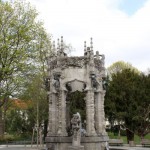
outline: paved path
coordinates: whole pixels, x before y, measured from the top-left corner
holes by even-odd
[[[110,150],[150,150],[150,147],[144,147],[138,146],[140,147],[135,147],[121,146],[110,146]]]
[[[22,145],[7,145],[9,146],[5,145],[0,145],[0,150],[46,150],[43,148],[39,148],[41,147],[37,148],[36,146],[31,147],[31,145],[26,145],[28,146]]]
[[[32,148],[30,145],[24,146],[26,145],[7,145],[9,146],[5,145],[0,145],[0,150],[46,150],[43,148],[38,148],[34,145]],[[140,147],[135,147],[121,146],[110,146],[110,150],[150,150],[150,147],[142,147],[138,146]]]

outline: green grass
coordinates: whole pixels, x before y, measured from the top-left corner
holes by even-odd
[[[150,133],[146,135],[145,138],[145,139],[149,139],[150,141]]]
[[[121,136],[119,137],[118,135],[114,135],[114,133],[110,132],[108,132],[108,135],[110,139],[122,139],[124,142],[124,144],[127,144],[127,137],[125,136]],[[134,138],[135,145],[136,144],[140,144],[141,140],[139,136],[135,135]],[[150,140],[150,133],[148,134],[143,138],[148,139]]]
[[[2,136],[0,136],[0,144],[1,142],[14,141],[20,141],[27,140],[31,140],[32,135],[28,133],[29,134],[23,133],[25,134],[6,134]]]

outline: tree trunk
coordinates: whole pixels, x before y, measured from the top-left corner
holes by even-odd
[[[44,122],[44,139],[43,139],[45,142],[45,138],[47,135],[47,130],[48,124],[48,120],[47,118]]]
[[[133,132],[128,129],[126,129],[127,137],[127,141],[129,145],[129,141],[134,141],[134,132]]]
[[[0,136],[3,136],[4,134],[4,122],[2,118],[2,109],[1,111],[2,107],[1,106],[0,111]]]

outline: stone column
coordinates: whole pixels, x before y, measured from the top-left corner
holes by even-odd
[[[96,94],[95,92],[95,109],[96,117],[95,115],[96,123],[96,130],[97,128],[96,132],[97,130],[97,134],[102,134],[102,120],[101,105],[101,101],[102,101],[100,92],[99,90]]]
[[[87,91],[86,100],[86,127],[87,135],[90,136],[95,136],[96,134],[95,129],[95,125],[94,112],[95,114],[94,107],[94,94],[93,89],[91,89]]]
[[[101,92],[99,89],[95,95],[95,106],[96,112],[95,110],[96,114],[96,118],[95,116],[96,120],[96,128],[97,134],[101,135],[105,133],[105,121],[104,106],[104,99],[105,91],[102,90]]]
[[[58,132],[57,133],[58,135],[62,135],[62,119],[61,121],[62,115],[61,117],[62,113],[61,100],[61,93],[59,90],[58,97]]]
[[[49,93],[49,119],[48,132],[48,136],[53,136],[57,135],[57,130],[58,126],[57,119],[57,98],[55,94],[56,93]]]
[[[66,125],[66,91],[62,90],[62,130],[63,136],[67,136]]]
[[[105,117],[104,106],[104,102],[105,90],[103,90],[101,94],[101,99],[102,99],[101,103],[102,101],[101,105],[102,117],[102,131],[103,133],[101,134],[106,135],[107,135],[105,128],[106,124],[105,121]]]
[[[66,95],[64,90],[60,90],[59,93],[59,111],[58,116],[59,120],[58,125],[59,123],[58,128],[58,135],[63,136],[67,136],[66,125]]]

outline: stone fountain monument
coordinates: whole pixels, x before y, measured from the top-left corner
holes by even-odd
[[[49,103],[49,116],[48,131],[46,139],[46,145],[48,150],[75,150],[73,149],[80,150],[104,150],[106,141],[108,143],[108,138],[107,134],[105,130],[105,120],[104,107],[105,85],[105,69],[104,64],[105,56],[100,54],[99,54],[98,50],[94,56],[92,37],[89,48],[86,45],[86,41],[84,44],[84,56],[76,57],[68,57],[64,51],[63,40],[63,36],[61,39],[60,44],[58,40],[57,53],[48,59],[48,75],[46,83],[47,83],[47,87]],[[81,136],[80,132],[81,128],[76,128],[78,127],[73,126],[73,120],[77,119],[76,113],[72,119],[68,119],[68,112],[67,99],[68,93],[74,92],[76,91],[85,92],[86,126],[86,135]],[[69,121],[72,126],[73,130],[73,135],[69,135],[67,131],[68,123]],[[53,44],[53,48],[55,51],[55,44]]]

